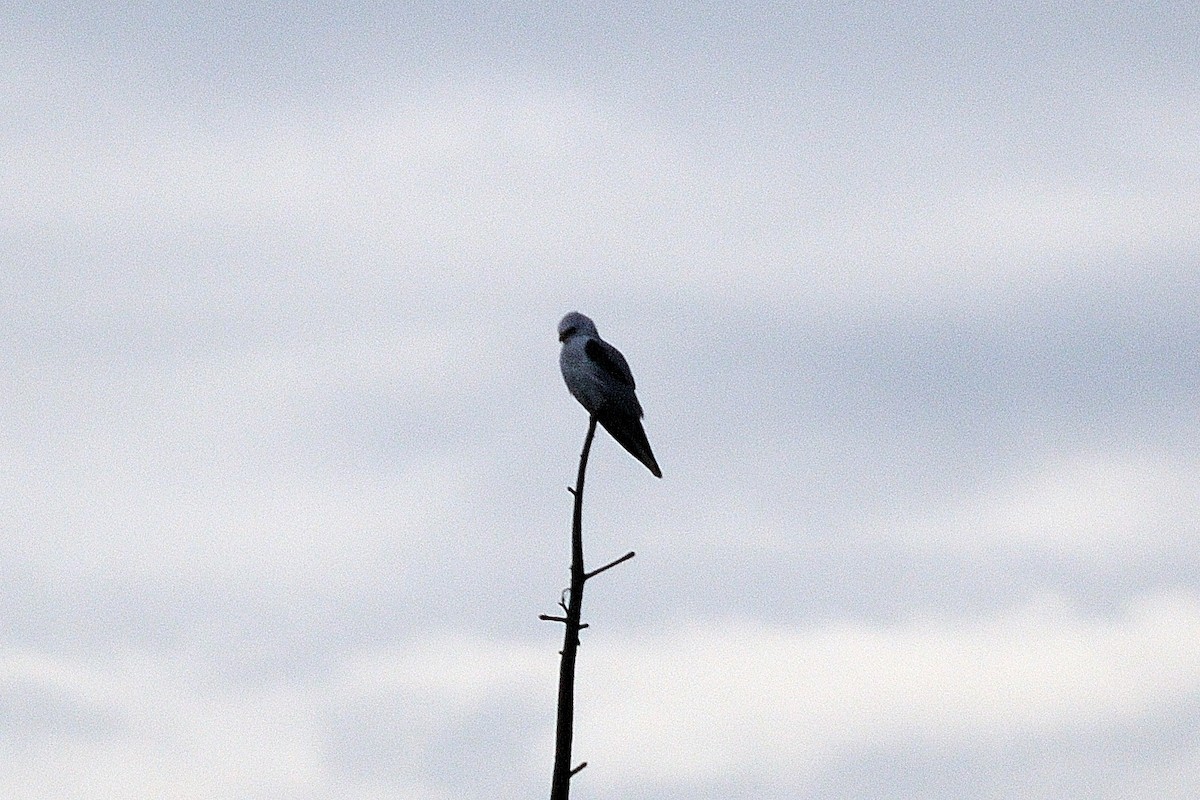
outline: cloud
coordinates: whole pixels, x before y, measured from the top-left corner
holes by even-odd
[[[632,359],[668,479],[651,495],[618,448],[598,444],[589,503],[596,555],[635,546],[650,578],[594,599],[601,626],[584,656],[581,748],[598,754],[585,779],[619,791],[643,780],[707,796],[800,776],[873,769],[870,754],[958,767],[996,759],[1005,736],[1046,744],[1050,783],[1099,757],[1103,742],[1071,762],[1053,744],[1144,724],[1161,733],[1110,786],[1185,797],[1195,753],[1172,742],[1174,701],[1195,689],[1197,462],[1177,444],[1194,438],[1195,257],[1200,240],[1193,62],[1178,14],[1137,14],[1119,27],[1069,14],[732,14],[539,15],[497,19],[491,10],[354,12],[316,6],[299,15],[141,9],[134,15],[68,6],[15,14],[1,55],[0,356],[0,571],[10,617],[0,715],[29,736],[1,739],[0,779],[21,795],[92,796],[91,784],[141,796],[520,797],[545,788],[554,650],[503,640],[493,629],[523,630],[562,575],[564,492],[582,429],[554,368],[553,322],[570,307],[590,312]],[[693,626],[636,638],[645,607]],[[1021,783],[992,763],[995,792]]]
[[[1112,178],[1108,173],[1032,170],[1058,140],[1036,115],[1018,115],[984,137],[969,108],[915,106],[861,119],[842,111],[818,126],[777,119],[750,137],[587,90],[528,84],[496,89],[466,79],[418,88],[400,84],[379,96],[312,108],[295,98],[291,107],[257,110],[229,101],[205,117],[185,109],[161,116],[110,87],[77,76],[62,93],[84,124],[57,127],[52,137],[10,131],[9,191],[0,195],[15,242],[27,242],[18,276],[43,283],[42,301],[74,287],[78,270],[50,257],[57,248],[95,265],[103,291],[80,300],[209,308],[215,303],[262,305],[288,300],[304,308],[343,296],[370,304],[400,269],[408,276],[395,290],[424,296],[449,290],[474,299],[496,291],[604,291],[622,297],[678,294],[750,308],[781,306],[839,316],[895,308],[973,307],[982,299],[1018,300],[1064,282],[1137,281],[1139,270],[1127,258],[1192,252],[1200,238],[1200,185],[1172,170]],[[1134,126],[1128,136],[1163,162],[1181,159],[1175,139]],[[1133,117],[1139,103],[1162,116],[1187,98],[1140,100],[1114,92],[1111,102]],[[980,141],[1026,142],[1026,153],[994,170],[979,166],[996,157]],[[1123,153],[1104,151],[1095,157],[1118,162]],[[112,131],[95,135],[97,118]],[[1063,135],[1097,136],[1071,127]],[[1106,127],[1122,117],[1108,110]]]
[[[986,618],[913,618],[890,626],[840,622],[804,627],[733,621],[631,637],[591,631],[579,667],[576,754],[592,763],[587,781],[599,791],[626,791],[633,786],[696,790],[738,777],[800,792],[823,770],[868,749],[924,742],[953,751],[968,747],[994,752],[1012,742],[1088,741],[1092,731],[1140,719],[1200,690],[1200,599],[1183,592],[1142,598],[1112,617],[1084,617],[1051,596]],[[497,786],[526,791],[543,783],[550,763],[556,659],[553,635],[534,646],[442,629],[390,647],[358,650],[319,677],[236,688],[208,672],[200,651],[170,657],[127,656],[108,662],[8,649],[0,663],[7,686],[33,688],[65,708],[87,708],[110,725],[83,729],[64,715],[56,735],[9,744],[0,784],[29,787],[21,796],[80,796],[84,785],[146,797],[169,785],[177,798],[219,795],[303,797],[389,790],[469,797],[493,796]],[[1187,776],[1165,763],[1159,768],[1131,766],[1122,779],[1131,785],[1153,782],[1169,791]]]
[[[381,476],[375,455],[348,467],[338,462],[338,448],[324,448],[325,461],[314,458],[305,433],[331,436],[314,417],[336,394],[337,383],[321,376],[323,365],[252,350],[216,363],[185,363],[140,369],[113,381],[109,375],[81,378],[75,390],[88,400],[58,411],[43,429],[35,396],[26,396],[30,425],[50,438],[31,436],[7,447],[6,505],[2,517],[8,570],[39,573],[41,581],[161,582],[167,574],[175,581],[282,588],[316,581],[321,585],[358,585],[400,568],[439,530],[452,526],[473,467],[461,457],[451,469],[442,454],[402,444]],[[395,381],[422,364],[406,364],[401,353],[388,366]]]
[[[125,653],[104,660],[9,649],[0,654],[0,676],[6,689],[0,697],[0,710],[10,711],[16,698],[37,695],[43,704],[63,710],[57,717],[37,712],[44,735],[4,737],[0,784],[10,795],[28,798],[118,796],[196,798],[218,796],[255,797],[451,797],[456,784],[469,785],[475,798],[489,795],[470,778],[478,773],[498,781],[529,764],[490,763],[486,753],[495,743],[443,754],[445,732],[465,723],[476,724],[487,709],[513,702],[512,694],[552,702],[555,670],[553,646],[537,650],[482,641],[450,633],[415,642],[410,646],[355,655],[319,681],[278,680],[268,685],[230,685],[199,649],[160,657]],[[429,758],[449,759],[457,773],[439,774],[430,768]],[[529,745],[529,731],[519,728],[507,732],[523,752]]]
[[[60,715],[58,728],[44,738],[7,742],[5,764],[0,770],[0,783],[9,795],[29,798],[117,796],[138,797],[165,796],[198,797],[222,794],[249,797],[261,796],[300,797],[299,789],[320,783],[320,764],[304,698],[288,687],[220,696],[207,676],[162,659],[130,655],[107,661],[52,656],[8,649],[0,657],[0,669],[9,692],[36,691],[65,709],[83,709],[112,721],[104,730],[82,730],[74,713]]]
[[[340,697],[369,703],[393,696],[421,698],[426,710],[422,723],[431,724],[452,715],[476,713],[500,696],[528,690],[532,686],[556,677],[555,658],[542,648],[478,639],[460,632],[446,631],[403,646],[362,654],[346,664],[337,677],[335,691]]]
[[[1161,798],[1165,800],[1185,800],[1196,796],[1200,789],[1200,747],[1173,748],[1164,756],[1147,759],[1147,764],[1118,779],[1112,784],[1097,788],[1094,797],[1115,800],[1123,800],[1127,798]],[[1048,791],[1045,796],[1051,796]]]
[[[1083,737],[1092,726],[1167,705],[1200,689],[1200,660],[1195,638],[1200,629],[1200,603],[1191,595],[1167,595],[1140,600],[1113,619],[1087,619],[1048,599],[985,619],[942,622],[914,620],[889,628],[840,623],[812,629],[772,628],[753,623],[684,630],[638,642],[604,642],[587,653],[580,728],[581,752],[608,766],[603,781],[609,788],[644,783],[707,785],[725,776],[748,774],[778,782],[785,773],[802,784],[822,762],[859,747],[915,737],[955,745],[967,742],[1000,742],[1059,733]]]
[[[1195,532],[1200,529],[1200,467],[1189,460],[1149,454],[1084,452],[1069,455],[1060,453],[1022,474],[1009,476],[962,499],[950,501],[902,525],[902,538],[919,549],[950,550],[974,558],[1039,554],[1101,562],[1155,560],[1164,554],[1190,551]]]

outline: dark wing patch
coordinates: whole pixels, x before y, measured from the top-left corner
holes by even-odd
[[[589,338],[585,345],[585,353],[587,357],[615,380],[628,386],[632,389],[636,388],[633,376],[627,363],[622,354],[614,347],[600,340]]]

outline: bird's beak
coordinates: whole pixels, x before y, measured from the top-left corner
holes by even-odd
[[[558,339],[560,343],[564,341],[567,337],[567,333],[563,333],[559,334]]]

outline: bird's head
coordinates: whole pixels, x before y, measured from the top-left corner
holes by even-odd
[[[558,324],[558,341],[563,342],[575,335],[584,335],[598,337],[596,327],[590,318],[578,312],[567,313]]]

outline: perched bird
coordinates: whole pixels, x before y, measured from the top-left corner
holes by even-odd
[[[643,411],[635,393],[635,381],[626,360],[616,348],[601,339],[592,320],[579,312],[569,312],[558,324],[558,336],[563,345],[560,354],[560,367],[568,390],[615,440],[659,478],[663,475],[653,454],[641,421]]]

